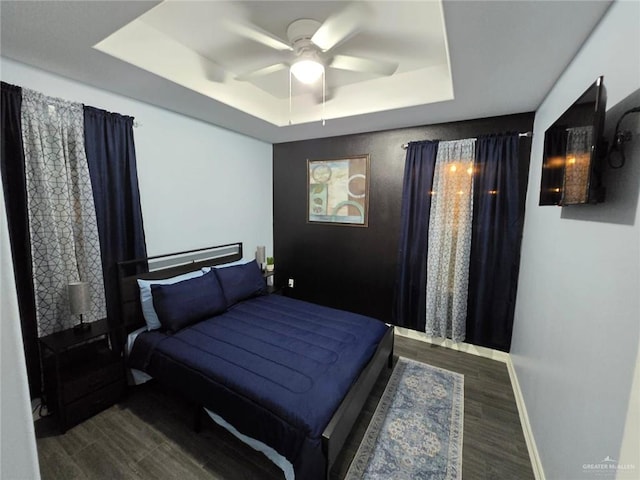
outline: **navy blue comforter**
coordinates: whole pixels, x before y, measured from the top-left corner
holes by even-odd
[[[387,329],[384,323],[371,318],[275,295],[269,295],[243,301],[222,314],[198,323],[171,335],[156,331],[140,334],[130,354],[130,365],[146,372],[160,381],[177,388],[194,401],[214,411],[241,432],[270,446],[291,461],[298,479],[324,478],[325,460],[321,448],[321,435],[328,422],[362,369],[370,359]]]

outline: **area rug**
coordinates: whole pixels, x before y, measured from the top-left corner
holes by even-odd
[[[379,404],[346,476],[345,480],[374,479],[412,480],[419,479],[456,480],[462,478],[462,450],[464,403],[464,377],[460,374],[408,359],[400,357]]]

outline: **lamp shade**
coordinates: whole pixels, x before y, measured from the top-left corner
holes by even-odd
[[[307,84],[312,84],[321,77],[324,72],[324,66],[316,60],[310,59],[304,59],[296,62],[290,68],[292,74],[301,82]]]
[[[265,246],[258,246],[256,252],[256,260],[259,265],[265,264],[266,260],[266,250]]]
[[[68,284],[68,290],[70,310],[71,314],[76,315],[87,313],[90,308],[90,300],[88,284],[85,282],[72,282]]]

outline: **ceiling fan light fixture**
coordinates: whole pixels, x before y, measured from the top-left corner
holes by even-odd
[[[312,84],[320,78],[324,72],[324,66],[316,60],[302,59],[291,65],[290,70],[293,75],[301,82],[305,84]]]

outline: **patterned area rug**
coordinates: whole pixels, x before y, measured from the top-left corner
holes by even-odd
[[[372,479],[414,480],[419,479],[453,480],[462,478],[462,455],[464,383],[463,375],[400,357],[361,444],[347,473],[346,480]]]

